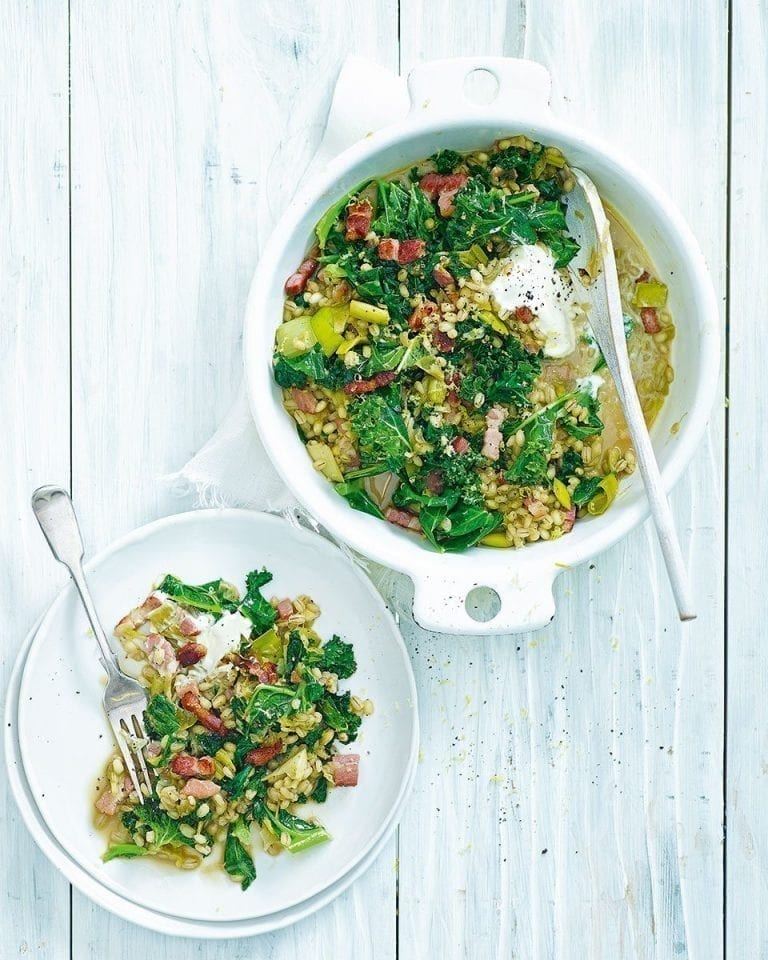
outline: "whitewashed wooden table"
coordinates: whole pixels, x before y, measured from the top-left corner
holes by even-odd
[[[671,192],[700,238],[729,322],[728,405],[717,404],[707,440],[673,497],[701,609],[694,625],[678,625],[654,537],[647,526],[589,566],[558,579],[558,620],[544,632],[515,638],[438,640],[412,627],[405,629],[421,693],[422,753],[415,795],[399,832],[369,874],[325,911],[281,933],[233,943],[186,942],[144,932],[95,907],[54,872],[27,836],[4,784],[0,785],[0,960],[21,956],[43,960],[123,958],[456,958],[714,960],[768,957],[768,697],[761,634],[768,552],[763,501],[768,452],[762,416],[768,241],[765,225],[767,13],[760,0],[624,0],[597,6],[590,0],[377,0],[218,2],[4,0],[0,63],[0,211],[1,611],[0,667],[7,678],[18,642],[62,582],[27,509],[30,489],[45,480],[71,484],[93,549],[147,520],[182,508],[154,480],[181,465],[209,436],[228,407],[239,376],[241,322],[245,297],[277,185],[300,176],[319,138],[335,75],[344,56],[354,50],[404,73],[421,59],[471,53],[527,55],[552,70],[558,109],[630,153]]]

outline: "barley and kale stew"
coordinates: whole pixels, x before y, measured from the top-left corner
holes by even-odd
[[[299,852],[331,839],[327,831],[313,816],[299,816],[303,803],[324,803],[333,788],[357,786],[359,754],[336,751],[354,741],[364,718],[373,712],[372,702],[339,690],[339,683],[357,671],[352,645],[335,636],[324,642],[312,627],[321,612],[309,596],[268,601],[260,591],[273,577],[265,570],[248,573],[244,595],[223,579],[197,586],[168,575],[140,606],[130,611],[114,628],[124,650],[121,667],[147,685],[151,698],[144,715],[148,742],[143,746],[153,786],[140,803],[117,749],[107,762],[96,804],[96,824],[106,831],[110,842],[103,859],[153,856],[185,869],[195,868],[219,848],[224,871],[245,889],[255,880],[254,836],[267,853]]]
[[[621,478],[634,470],[635,458],[617,394],[578,298],[600,269],[591,256],[578,272],[570,265],[579,248],[567,232],[564,199],[575,183],[562,152],[517,135],[476,153],[440,152],[407,171],[363,183],[333,205],[316,225],[316,246],[286,283],[283,321],[276,332],[274,375],[315,466],[353,507],[423,535],[436,549],[459,551],[476,544],[508,548],[563,536],[584,516],[602,514],[614,500]],[[669,353],[675,329],[666,307],[667,291],[632,232],[610,211],[631,365],[648,425],[662,406],[673,376]]]

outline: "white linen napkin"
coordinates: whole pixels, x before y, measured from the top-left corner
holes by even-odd
[[[297,503],[275,471],[261,443],[251,417],[245,387],[241,382],[236,399],[216,432],[179,472],[161,478],[161,483],[178,497],[190,497],[198,507],[245,507],[277,512],[292,520],[319,529],[317,525]],[[358,56],[350,56],[345,61],[338,76],[323,137],[304,176],[310,176],[332,158],[368,134],[404,117],[410,106],[405,80],[376,64]],[[411,618],[411,585],[407,577],[367,561],[365,567],[396,616]],[[280,197],[271,212],[276,217],[291,198],[287,195]],[[360,557],[354,556],[356,562],[363,563]]]

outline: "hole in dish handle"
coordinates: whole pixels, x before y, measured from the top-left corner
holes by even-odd
[[[408,86],[411,103],[410,119],[434,113],[456,115],[462,108],[478,110],[502,106],[507,109],[540,115],[549,112],[551,78],[547,69],[535,61],[511,58],[478,56],[445,59],[426,62],[414,68],[408,76]]]
[[[413,576],[414,588],[413,616],[416,622],[426,630],[451,634],[497,634],[526,632],[546,626],[555,615],[553,584],[559,571],[552,567],[539,568],[511,575],[473,578],[469,575],[453,577],[440,573]],[[479,609],[466,601],[472,593],[481,594],[481,605]],[[499,611],[490,617],[482,616],[483,612],[493,612],[494,607]]]

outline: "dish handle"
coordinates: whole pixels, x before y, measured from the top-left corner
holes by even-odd
[[[511,101],[517,112],[535,114],[548,113],[551,87],[551,76],[545,67],[532,60],[479,56],[445,59],[426,62],[414,68],[408,76],[408,86],[411,103],[410,119],[418,119],[428,113],[456,115],[471,109],[481,112],[485,109],[493,109],[503,102],[508,108]]]
[[[416,622],[425,629],[435,632],[470,635],[515,633],[531,631],[544,627],[553,619],[555,612],[553,589],[554,580],[560,571],[556,568],[538,566],[503,576],[495,575],[471,579],[466,575],[438,573],[411,574],[414,584],[413,616]],[[470,614],[468,607],[486,615],[496,613],[487,619],[478,619]]]

